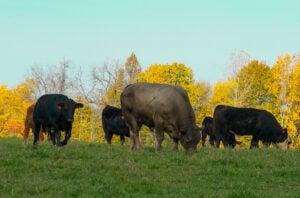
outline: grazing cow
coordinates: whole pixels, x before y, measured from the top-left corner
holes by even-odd
[[[219,148],[220,144],[221,137],[214,133],[213,128],[213,118],[211,117],[205,117],[202,123],[201,129],[202,133],[202,146],[206,146],[205,145],[207,134],[209,137],[209,141],[210,145],[214,147]],[[230,137],[233,143],[231,146],[231,147],[235,147],[236,145],[240,146],[242,142],[238,141],[235,140],[235,136],[232,134]]]
[[[25,120],[24,125],[23,140],[24,144],[27,144],[27,141],[30,130],[30,128],[33,133],[34,122],[33,121],[33,113],[35,106],[35,104],[33,104],[31,105],[27,108],[27,112]],[[44,133],[48,133],[44,130],[41,130],[39,134],[39,140],[42,141],[44,140]]]
[[[252,108],[240,108],[222,105],[219,105],[215,108],[213,117],[214,121],[214,131],[221,136],[223,144],[226,146],[232,146],[232,142],[231,137],[233,133],[240,135],[252,135],[252,139],[250,148],[254,148],[258,147],[258,141],[260,140],[265,143],[275,143],[279,148],[286,149],[288,148],[289,139],[287,129],[283,129],[272,114],[265,110],[260,110]]]
[[[107,105],[103,110],[102,113],[102,124],[105,135],[105,138],[108,144],[111,144],[111,141],[113,134],[119,135],[120,137],[121,144],[123,145],[125,140],[125,136],[128,137],[130,137],[130,133],[122,114],[122,110],[119,108]]]
[[[49,129],[48,132],[50,135],[53,144],[58,146],[62,146],[66,145],[71,136],[72,124],[74,119],[74,115],[75,109],[83,107],[83,104],[76,102],[64,95],[60,94],[47,94],[40,97],[37,102],[33,114],[33,120],[35,124],[34,131],[34,145],[37,144],[39,132],[41,127]],[[65,131],[65,137],[64,141],[60,142],[61,131]]]
[[[121,104],[123,113],[128,126],[131,130],[131,149],[141,149],[141,144],[139,138],[139,130],[143,124],[154,130],[156,141],[156,149],[158,152],[161,148],[161,144],[164,138],[164,130],[174,141],[174,150],[178,150],[178,141],[180,141],[185,150],[195,150],[200,139],[200,129],[196,126],[195,115],[186,92],[182,87],[165,84],[147,83],[135,83],[125,87],[121,95]]]
[[[207,134],[209,137],[209,142],[211,146],[215,147],[219,147],[220,141],[220,139],[214,134],[213,133],[213,118],[211,117],[205,117],[203,121],[202,122],[201,130],[202,132],[202,144],[203,148],[205,145]]]

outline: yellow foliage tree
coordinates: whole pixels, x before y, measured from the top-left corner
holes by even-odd
[[[166,64],[164,65],[160,64],[152,65],[143,72],[140,73],[138,77],[137,81],[142,82],[161,83],[175,85],[179,85],[183,87],[187,92],[190,96],[192,92],[196,89],[195,88],[193,77],[193,73],[191,69],[187,67],[183,64],[177,63],[170,64],[172,65]],[[193,105],[195,105],[195,101],[194,103],[192,102]]]
[[[273,112],[279,120],[281,124],[286,126],[287,124],[287,111],[289,104],[288,105],[289,86],[292,70],[292,57],[288,54],[284,55],[286,56],[278,56],[278,58],[271,70],[272,73],[271,78],[272,82],[270,87],[271,92],[275,98],[274,105],[274,109],[277,110]]]
[[[24,128],[24,122],[26,114],[26,110],[27,108],[30,104],[29,100],[25,100],[26,96],[29,92],[25,87],[21,85],[17,86],[17,88],[10,90],[6,85],[2,85],[1,87],[0,85],[0,101],[1,105],[0,110],[0,137],[14,136],[21,137],[22,137],[23,132]]]
[[[229,105],[233,105],[234,103],[235,93],[234,91],[235,83],[234,79],[230,78],[225,82],[219,81],[214,85],[213,90],[213,95],[211,99],[210,104],[212,111],[214,110],[215,106],[219,105],[220,104]]]
[[[248,65],[243,67],[237,75],[236,79],[237,79],[238,88],[240,103],[245,107],[249,107],[264,108],[268,107],[270,109],[269,104],[271,97],[269,89],[271,81],[270,79],[271,75],[270,67],[264,63],[260,62],[256,60],[252,60]]]
[[[299,140],[297,140],[299,128],[299,119],[298,117],[300,112],[298,107],[299,103],[298,93],[296,92],[300,89],[298,88],[299,80],[297,79],[299,76],[299,61],[296,56],[292,56],[289,54],[282,56],[278,56],[277,60],[271,70],[272,72],[271,81],[272,79],[271,89],[270,89],[275,99],[273,104],[274,106],[273,113],[278,120],[282,127],[288,128],[288,135],[292,138],[293,142],[292,146],[294,147],[299,146]]]
[[[287,109],[289,133],[293,140],[293,146],[296,147],[300,147],[300,95],[300,57],[294,57],[294,59],[293,63],[294,63],[292,72],[290,80],[288,87],[289,93],[287,100],[289,105],[289,108]]]
[[[90,142],[104,142],[102,135],[98,129],[101,128],[100,126],[94,127],[93,126],[94,123],[98,123],[99,122],[94,122],[95,117],[93,114],[93,110],[91,106],[82,99],[82,98],[78,97],[75,102],[79,102],[84,104],[84,107],[76,110],[74,116],[74,120],[72,132],[72,139],[74,140]]]
[[[106,93],[105,97],[103,101],[106,101],[103,103],[120,108],[120,97],[121,93],[123,90],[125,86],[124,70],[122,69],[121,68],[118,72],[116,80],[108,89]]]

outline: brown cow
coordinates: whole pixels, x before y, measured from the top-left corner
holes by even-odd
[[[178,142],[180,141],[185,150],[189,151],[192,150],[196,150],[198,144],[200,140],[200,129],[196,126],[195,115],[187,93],[182,87],[165,84],[149,83],[135,83],[125,87],[121,95],[121,101],[122,111],[125,117],[126,122],[130,129],[131,145],[131,149],[142,149],[139,137],[139,130],[143,124],[154,130],[156,139],[156,149],[157,151],[161,150],[161,145],[164,138],[164,131],[174,140],[174,150],[178,150]]]
[[[33,104],[27,108],[27,112],[25,122],[24,124],[25,126],[23,134],[23,138],[24,144],[27,144],[27,141],[30,129],[31,129],[32,133],[33,131],[34,124],[33,117],[33,113],[35,106],[35,104]],[[43,133],[47,134],[47,132],[46,131],[41,129],[39,136],[39,140],[42,141],[44,140],[44,135]]]

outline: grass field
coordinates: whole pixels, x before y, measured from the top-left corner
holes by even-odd
[[[0,143],[0,197],[114,197],[234,197],[238,198],[245,197],[300,197],[300,150],[283,151],[275,149],[257,149],[253,150],[243,149],[229,149],[199,148],[197,153],[186,154],[181,147],[180,152],[172,152],[172,146],[164,147],[162,152],[156,153],[153,147],[144,147],[144,152],[131,152],[128,145],[122,146],[118,144],[109,145],[96,143],[88,143],[72,141],[65,147],[60,148],[50,145],[46,142],[34,147],[31,140],[27,146],[23,145],[21,139],[13,138],[1,138]]]

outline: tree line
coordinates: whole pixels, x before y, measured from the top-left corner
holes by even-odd
[[[295,148],[300,146],[299,130],[300,126],[300,56],[287,54],[278,56],[276,63],[271,67],[262,61],[254,60],[244,51],[234,51],[231,56],[226,80],[211,85],[203,81],[196,81],[191,68],[182,63],[162,64],[152,64],[143,71],[135,54],[131,54],[124,63],[117,60],[113,62],[91,67],[88,76],[82,67],[73,68],[69,61],[64,60],[51,67],[47,66],[35,65],[31,67],[25,80],[15,88],[10,89],[5,85],[0,85],[0,126],[0,137],[14,136],[22,137],[27,107],[38,99],[41,95],[51,93],[59,93],[64,94],[84,104],[84,108],[75,111],[75,120],[73,124],[72,139],[83,141],[104,142],[104,138],[101,120],[102,109],[108,104],[113,106],[120,107],[120,94],[126,85],[136,82],[148,82],[165,83],[182,86],[187,91],[196,115],[197,123],[199,127],[205,116],[212,116],[214,108],[218,104],[265,109],[272,113],[283,127],[288,128],[288,132],[293,142],[292,146]],[[153,144],[153,138],[146,128],[141,131],[144,143]],[[247,137],[239,137],[242,141],[249,142]]]

